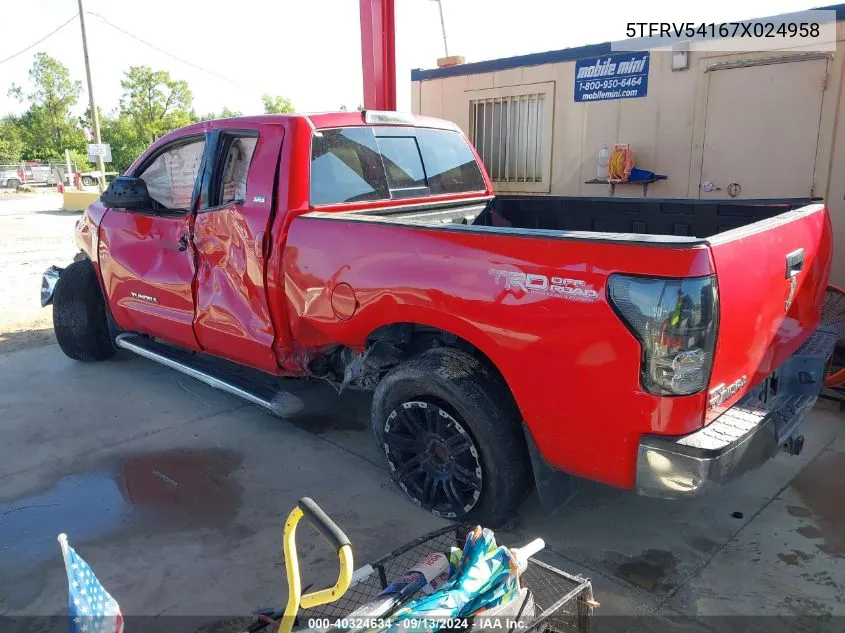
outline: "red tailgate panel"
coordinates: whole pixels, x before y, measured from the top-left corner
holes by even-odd
[[[822,204],[810,206],[715,236],[710,242],[717,278],[720,307],[720,317],[715,357],[709,390],[747,378],[745,386],[720,405],[708,410],[706,421],[711,421],[772,372],[791,356],[818,326],[831,265],[832,245],[829,214]],[[791,278],[787,272],[787,256],[793,254],[800,259],[799,249],[803,249],[803,267]]]

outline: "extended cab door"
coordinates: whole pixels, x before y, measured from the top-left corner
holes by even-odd
[[[265,125],[234,129],[219,129],[212,133],[213,159],[208,163],[202,189],[202,199],[194,227],[194,241],[197,257],[195,332],[202,349],[209,353],[268,371],[275,371],[278,367],[273,350],[274,330],[270,316],[265,285],[265,265],[271,248],[270,225],[274,201],[273,195],[277,168],[284,132],[283,126]]]
[[[200,174],[206,145],[205,135],[197,134],[177,139],[153,150],[128,175],[139,177],[146,181],[149,193],[157,205],[156,210],[110,209],[101,222],[99,257],[102,276],[112,315],[121,329],[145,333],[190,349],[199,349],[193,330],[194,307],[192,284],[195,272],[194,255],[190,240],[193,211],[198,203]]]

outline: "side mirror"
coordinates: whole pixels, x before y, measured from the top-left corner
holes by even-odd
[[[107,189],[101,196],[101,203],[108,208],[126,208],[132,210],[145,210],[153,208],[153,202],[148,192],[146,183],[143,179],[126,176],[119,176],[109,183]]]

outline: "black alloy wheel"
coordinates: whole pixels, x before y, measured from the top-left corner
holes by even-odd
[[[433,403],[414,400],[403,403],[390,413],[385,423],[383,437],[383,446],[393,478],[407,495],[417,504],[438,516],[451,519],[473,511],[480,498],[483,484],[482,468],[478,448],[465,427],[447,411]]]

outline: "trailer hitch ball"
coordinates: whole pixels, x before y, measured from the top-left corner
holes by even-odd
[[[783,446],[783,450],[789,454],[797,456],[802,452],[804,445],[804,435],[795,435],[788,438],[788,439]]]

